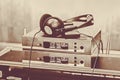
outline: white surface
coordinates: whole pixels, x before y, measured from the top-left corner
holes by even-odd
[[[8,76],[7,79],[8,80],[22,80],[22,78],[12,76]]]
[[[0,51],[0,56],[1,56],[10,51],[11,49],[11,47],[8,47],[4,48],[4,49]]]
[[[2,76],[2,71],[0,71],[0,79]]]

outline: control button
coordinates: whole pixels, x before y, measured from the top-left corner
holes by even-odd
[[[74,45],[78,44],[76,43],[75,41]]]
[[[40,48],[42,45],[40,42],[39,44]]]
[[[43,42],[43,47],[46,48],[50,48],[50,42]]]
[[[38,57],[37,60],[42,61],[42,58]]]
[[[74,59],[77,59],[77,57],[74,57]]]
[[[85,62],[82,60],[81,59],[80,64],[83,64]]]
[[[74,48],[77,48],[77,46],[74,46]]]
[[[80,49],[84,49],[84,47],[82,46],[80,46]]]
[[[43,56],[43,61],[46,62],[50,62],[50,56]]]

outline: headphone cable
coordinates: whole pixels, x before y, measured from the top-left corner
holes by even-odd
[[[30,75],[31,65],[32,53],[33,48],[34,44],[35,37],[39,32],[40,34],[41,29],[40,31],[36,32],[33,37],[30,50],[29,56],[30,54],[29,58],[29,62],[28,71],[28,80],[30,80]]]

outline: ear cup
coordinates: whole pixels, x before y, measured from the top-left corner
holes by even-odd
[[[52,16],[49,14],[45,14],[41,17],[40,21],[39,26],[40,24],[40,28],[43,32],[44,28],[43,25],[46,19]]]
[[[63,34],[62,28],[64,28],[64,24],[62,20],[56,17],[50,17],[46,19],[43,25],[44,29],[43,32],[44,30],[45,35],[55,37],[59,35]]]

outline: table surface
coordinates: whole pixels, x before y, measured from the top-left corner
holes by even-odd
[[[11,66],[20,67],[27,68],[31,67],[29,68],[40,69],[53,70],[57,71],[55,70],[66,72],[79,73],[94,74],[110,75],[115,75],[120,77],[120,71],[110,70],[98,69],[94,69],[94,72],[92,68],[88,67],[75,66],[72,64],[63,64],[51,63],[47,63],[39,61],[31,61],[30,63],[31,63],[29,67],[29,63],[29,60],[25,60],[23,59],[24,57],[24,53],[20,47],[20,49],[16,48],[8,47],[6,48],[1,51],[0,52],[0,65],[7,66]],[[117,54],[118,55],[119,55],[119,51],[115,53]],[[103,55],[101,54],[100,56],[105,56],[105,54]],[[109,55],[111,56],[114,54]]]

